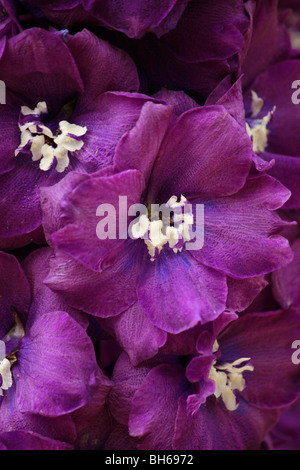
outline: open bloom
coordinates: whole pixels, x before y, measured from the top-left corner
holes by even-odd
[[[46,282],[50,288],[61,293],[70,305],[102,318],[106,327],[113,331],[119,341],[135,362],[152,356],[166,340],[166,333],[179,333],[201,323],[205,323],[218,317],[226,309],[228,277],[238,281],[267,273],[291,261],[291,251],[287,241],[277,233],[284,224],[274,212],[290,195],[276,180],[264,175],[248,175],[252,162],[252,145],[247,133],[222,106],[210,106],[192,109],[175,118],[170,106],[149,102],[143,106],[137,124],[121,138],[115,152],[113,166],[92,175],[70,174],[60,184],[41,190],[45,233],[55,252]],[[173,219],[168,232],[163,219],[155,221],[146,213],[133,223],[134,233],[149,235],[128,237],[116,227],[116,236],[99,239],[97,235],[101,205],[108,204],[113,207],[118,220],[132,221],[119,205],[119,196],[126,196],[128,207],[140,202],[147,208],[156,203],[163,207],[172,206],[174,214],[188,202],[193,211],[178,223]],[[180,239],[183,227],[191,219],[197,221],[197,205],[204,205],[204,245],[190,251],[185,244],[190,241],[188,232]],[[196,230],[201,234],[203,230],[201,223]]]
[[[299,310],[263,313],[246,314],[228,324],[229,316],[216,325],[210,324],[199,334],[197,344],[198,354],[184,356],[163,354],[143,363],[138,367],[133,367],[125,354],[121,355],[115,366],[113,375],[114,385],[108,399],[111,412],[120,425],[128,427],[129,434],[137,439],[137,448],[151,450],[169,449],[182,450],[252,450],[259,449],[263,439],[278,419],[279,410],[295,400],[299,394],[300,369],[291,362],[291,344],[295,338],[299,337]]]

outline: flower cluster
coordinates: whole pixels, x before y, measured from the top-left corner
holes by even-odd
[[[0,5],[0,247],[0,450],[227,450],[300,449],[300,10],[297,1],[273,0],[67,0],[1,0]]]

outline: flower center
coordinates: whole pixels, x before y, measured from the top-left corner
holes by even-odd
[[[148,215],[142,214],[136,223],[131,228],[133,238],[137,239],[142,238],[147,246],[148,252],[150,256],[150,260],[155,261],[164,247],[168,245],[175,254],[183,250],[184,243],[191,240],[191,234],[190,229],[193,224],[193,215],[191,206],[187,203],[187,199],[181,195],[179,203],[176,196],[172,196],[165,205],[151,205],[151,210],[148,211]]]
[[[267,125],[268,125],[276,109],[275,105],[271,111],[261,119],[255,119],[263,107],[264,105],[264,100],[258,96],[256,92],[252,90],[252,114],[250,119],[249,119],[251,126],[246,122],[246,130],[248,135],[251,139],[253,144],[253,151],[257,153],[265,151],[268,144],[268,135],[270,131],[267,129]]]
[[[214,394],[216,398],[221,397],[228,411],[233,411],[237,409],[239,405],[238,405],[236,396],[234,392],[236,390],[241,392],[245,389],[246,385],[245,379],[243,377],[243,372],[248,371],[253,371],[254,367],[248,363],[251,358],[240,358],[231,363],[218,364],[216,359],[213,363],[208,377],[215,382],[215,390]]]
[[[56,171],[60,173],[64,171],[69,166],[69,159],[68,152],[73,152],[81,149],[84,143],[81,139],[88,129],[75,124],[70,124],[67,120],[60,121],[55,136],[51,129],[42,122],[42,116],[48,113],[46,102],[39,102],[34,110],[31,109],[26,106],[22,106],[19,121],[19,127],[21,134],[21,142],[19,146],[15,151],[15,157],[21,152],[26,153],[31,153],[32,161],[40,161],[39,168],[44,171],[49,170],[53,163],[56,162]]]

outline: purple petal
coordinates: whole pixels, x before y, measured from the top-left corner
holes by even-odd
[[[25,324],[27,317],[27,313],[29,309],[31,297],[31,292],[29,283],[18,261],[13,255],[2,252],[0,252],[0,313],[1,317],[0,332],[0,340],[4,337],[15,324],[15,321],[11,308],[12,306]]]
[[[300,311],[280,311],[260,313],[250,313],[241,317],[232,323],[218,339],[223,362],[231,362],[236,359],[244,357],[251,358],[250,362],[255,371],[250,372],[246,371],[243,375],[246,381],[246,386],[242,394],[249,403],[264,408],[275,408],[287,405],[297,398],[299,393],[300,379],[299,367],[292,362],[292,343],[300,338]]]
[[[179,366],[176,367],[168,364],[162,364],[153,368],[147,375],[142,384],[133,396],[131,410],[129,420],[129,431],[131,436],[143,437],[142,442],[137,448],[150,450],[171,449],[175,418],[177,411],[177,405],[178,395],[182,391],[183,373],[183,369]]]
[[[88,325],[88,320],[82,313],[73,309],[64,301],[63,297],[55,293],[44,284],[44,281],[47,276],[49,269],[49,260],[52,255],[52,250],[49,248],[42,248],[34,251],[26,257],[22,264],[25,273],[31,287],[32,296],[32,300],[29,311],[29,316],[27,324],[27,328],[40,316],[44,314],[47,311],[64,311],[69,313],[82,327],[86,329]]]
[[[166,201],[174,194],[181,194],[186,197],[200,195],[204,197],[218,197],[233,194],[243,187],[251,166],[252,156],[252,150],[249,138],[240,126],[222,106],[209,106],[190,110],[181,115],[166,136],[160,151],[160,157],[155,165],[150,184],[149,197],[152,201],[158,195],[160,200]]]
[[[87,176],[83,182],[74,188],[71,194],[66,194],[61,204],[64,208],[66,226],[52,235],[51,241],[58,248],[66,252],[86,266],[96,271],[101,269],[101,265],[104,259],[109,257],[114,252],[122,250],[127,241],[123,239],[119,239],[119,236],[127,236],[127,234],[119,234],[119,227],[116,227],[115,237],[110,236],[103,240],[99,240],[96,232],[97,226],[100,221],[99,216],[97,216],[97,208],[102,204],[109,204],[115,212],[116,218],[112,215],[109,222],[116,225],[120,215],[124,217],[124,213],[120,212],[119,201],[119,196],[127,196],[127,207],[139,202],[145,186],[144,178],[140,172],[133,170],[129,170],[109,177],[97,177],[97,175]],[[126,229],[127,231],[128,221],[127,214],[125,213]]]
[[[106,380],[97,365],[93,345],[83,328],[66,313],[57,311],[45,314],[39,317],[30,330],[22,340],[18,354],[18,363],[15,368],[18,378],[16,396],[17,403],[21,411],[41,414],[47,416],[57,416],[68,413],[86,404],[91,398],[99,382]]]
[[[88,109],[94,99],[102,93],[108,91],[118,91],[137,92],[139,88],[139,80],[137,71],[133,61],[124,51],[113,46],[109,43],[99,38],[86,29],[82,30],[73,36],[68,36],[66,43],[76,62],[84,84],[85,90],[84,94],[79,100],[78,107]]]

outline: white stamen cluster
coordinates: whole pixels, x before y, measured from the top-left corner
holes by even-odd
[[[185,197],[181,196],[179,203],[176,196],[172,196],[165,205],[168,208],[174,212],[173,219],[173,226],[170,225],[170,217],[168,217],[157,220],[151,220],[144,214],[140,216],[138,222],[132,226],[132,234],[135,239],[143,238],[147,246],[151,261],[154,261],[166,244],[176,253],[182,251],[185,242],[191,240],[190,229],[191,225],[193,225],[193,214],[190,207],[182,213],[182,210],[185,206],[187,201]]]
[[[12,382],[11,365],[9,361],[5,356],[6,354],[6,350],[4,341],[0,341],[0,374],[1,378],[0,383],[0,396],[3,396],[3,391],[7,390],[12,386]]]
[[[21,141],[20,145],[15,152],[15,157],[24,150],[25,146],[30,145],[30,149],[33,161],[40,161],[39,168],[44,171],[49,170],[55,160],[56,162],[56,171],[60,173],[64,171],[69,165],[68,151],[73,152],[82,148],[85,142],[75,137],[81,137],[86,133],[87,128],[75,124],[71,124],[67,121],[60,121],[58,130],[56,135],[53,134],[50,128],[43,124],[40,120],[41,114],[47,113],[47,106],[45,102],[39,102],[36,108],[32,110],[26,106],[21,106],[21,114],[24,116],[32,116],[32,120],[30,120],[24,124],[19,124],[21,135]]]
[[[239,405],[238,405],[234,391],[237,390],[241,392],[245,389],[246,385],[245,379],[243,377],[243,372],[248,371],[254,371],[254,366],[246,364],[243,366],[239,367],[241,364],[249,362],[251,358],[240,358],[233,362],[219,365],[216,361],[214,361],[209,374],[209,378],[215,382],[215,390],[214,394],[216,398],[221,397],[226,407],[229,411],[233,411],[237,409]]]

